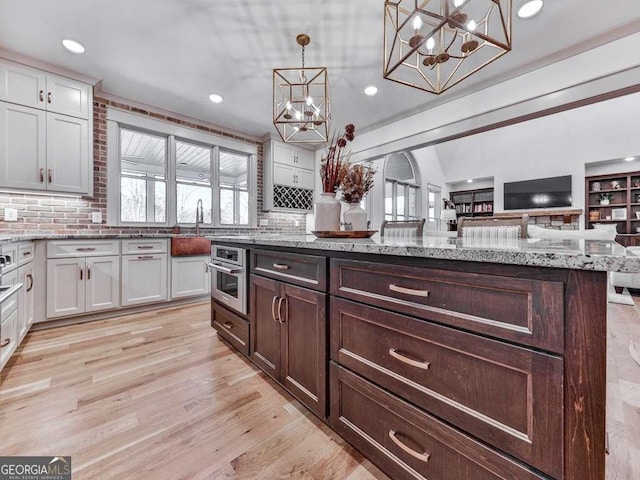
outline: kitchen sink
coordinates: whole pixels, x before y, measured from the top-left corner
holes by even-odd
[[[207,255],[211,255],[211,240],[201,236],[192,236],[186,237],[175,237],[171,238],[171,256],[184,256]]]

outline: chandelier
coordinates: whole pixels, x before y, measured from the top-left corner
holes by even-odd
[[[385,45],[384,78],[436,94],[442,93],[511,50],[511,32],[512,0],[385,0],[384,41]]]
[[[327,69],[323,67],[309,68],[305,66],[304,49],[310,42],[310,37],[305,34],[298,34],[296,40],[302,49],[302,68],[282,68],[273,70],[273,123],[284,142],[293,143],[310,143],[327,142],[329,133],[330,111],[330,102]]]

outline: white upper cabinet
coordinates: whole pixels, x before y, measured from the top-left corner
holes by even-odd
[[[89,118],[90,85],[11,62],[0,60],[0,100],[21,105],[85,119]]]
[[[46,189],[45,179],[46,159],[46,119],[47,113],[41,110],[0,102],[0,185],[15,188],[24,188],[42,190]]]
[[[264,165],[264,205],[266,210],[285,211],[296,211],[307,212],[313,209],[315,178],[315,165],[314,152],[303,148],[283,143],[276,140],[268,140],[264,145],[265,158]]]
[[[62,77],[49,75],[47,78],[47,110],[51,112],[87,119],[88,113],[89,86],[85,84]]]
[[[0,61],[0,100],[13,103],[36,108],[46,109],[46,104],[45,100],[47,84],[47,77],[45,72],[10,62]]]
[[[92,129],[89,119],[91,115],[91,86],[83,83],[10,62],[0,60],[0,187],[81,194],[91,194],[93,173],[90,150],[92,146]]]
[[[46,174],[47,190],[75,193],[84,193],[88,191],[89,170],[88,128],[87,121],[73,117],[57,114],[47,113],[47,170]]]

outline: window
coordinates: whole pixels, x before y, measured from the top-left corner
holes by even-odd
[[[195,223],[198,200],[202,200],[203,208],[203,219],[205,224],[212,224],[212,193],[211,176],[212,148],[192,144],[176,140],[176,209],[177,223]]]
[[[204,224],[213,227],[251,227],[257,224],[257,189],[256,180],[258,146],[114,109],[107,109],[107,156],[107,222],[111,225],[138,225],[171,226],[178,224],[193,226],[196,220],[197,204],[202,200]]]
[[[223,225],[249,225],[249,195],[248,186],[249,156],[235,153],[220,150],[219,173],[220,213],[220,223]]]
[[[434,230],[439,230],[440,220],[441,192],[441,188],[431,184],[427,184],[427,207],[428,211],[427,220],[427,229]]]
[[[126,129],[120,129],[120,170],[121,174],[120,185],[120,221],[127,222],[165,223],[166,219],[166,181],[167,147],[166,138]]]
[[[386,160],[385,165],[384,211],[386,220],[407,220],[420,218],[420,190],[417,172],[417,167],[410,154],[404,152],[390,155]]]

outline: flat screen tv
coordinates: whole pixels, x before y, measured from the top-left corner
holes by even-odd
[[[504,210],[525,209],[572,206],[572,200],[571,175],[563,176],[523,181],[507,183],[504,184]]]

